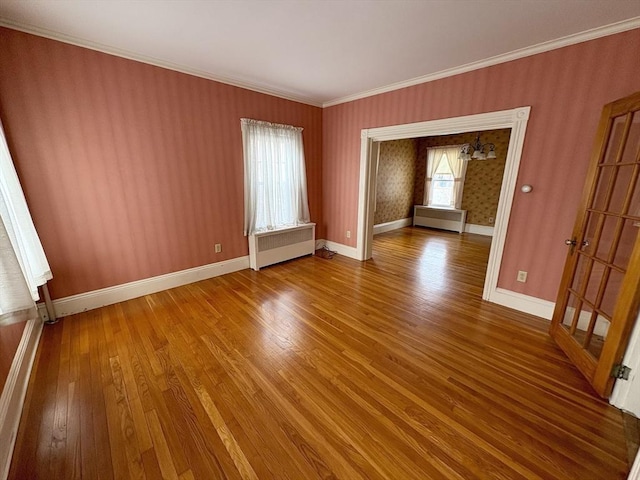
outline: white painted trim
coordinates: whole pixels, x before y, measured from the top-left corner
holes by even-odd
[[[522,109],[514,109],[509,143],[496,215],[495,219],[493,240],[491,244],[483,293],[483,299],[493,301],[491,297],[497,288],[498,280],[504,249],[518,173],[530,111],[530,106]]]
[[[357,253],[357,249],[353,247],[348,246],[335,242],[330,241],[326,241],[326,245],[329,250],[334,251],[341,255],[358,260],[359,260]]]
[[[341,255],[358,260],[357,255],[357,249],[346,245],[324,239],[316,240],[317,249],[325,247],[329,250]]]
[[[508,110],[407,124],[365,129],[361,130],[361,141],[357,243],[357,259],[365,260],[371,257],[371,249],[373,234],[371,185],[375,185],[375,170],[372,158],[376,155],[378,142],[392,140],[478,131],[511,128],[511,132],[496,218],[484,286],[483,299],[494,302],[493,296],[496,290],[508,225],[525,135],[531,107],[527,106]]]
[[[373,221],[375,210],[375,191],[377,175],[377,169],[379,161],[380,141],[374,139],[370,137],[369,130],[363,129],[361,132],[361,147],[358,212],[357,241],[357,259],[364,260],[371,258],[372,253],[373,233]]]
[[[555,306],[554,302],[500,288],[496,288],[492,296],[492,302],[529,314],[537,316],[547,320],[551,320]]]
[[[640,480],[640,451],[639,451],[636,456],[635,460],[630,472],[627,480]]]
[[[623,359],[623,364],[631,368],[630,378],[626,381],[616,381],[612,394],[610,398],[610,403],[616,407],[631,413],[640,418],[640,399],[630,393],[639,389],[635,382],[640,382],[640,312],[630,337],[628,346]],[[637,467],[636,478],[640,479],[640,465],[637,457],[636,461]]]
[[[630,19],[599,27],[535,45],[498,55],[489,58],[403,81],[339,98],[323,103],[321,107],[325,108],[344,103],[389,92],[416,85],[476,70],[561,48],[606,36],[620,33],[640,27],[640,17],[635,17]]]
[[[378,142],[393,140],[415,138],[421,136],[433,136],[451,133],[466,133],[475,129],[486,130],[491,130],[503,128],[512,128],[512,124],[516,121],[528,120],[531,107],[526,106],[513,109],[455,117],[405,124],[377,127],[362,130],[361,136],[364,141],[368,139]]]
[[[488,236],[492,237],[494,232],[494,227],[475,224],[466,223],[465,225],[464,232],[468,233],[481,235]]]
[[[412,225],[413,218],[409,217],[407,218],[397,220],[376,225],[373,226],[373,235],[375,235],[386,232],[391,231],[402,228]]]
[[[0,479],[5,480],[8,476],[10,464],[30,375],[43,325],[39,318],[26,323],[22,337],[15,354],[10,370],[0,397]]]
[[[0,26],[16,30],[65,43],[151,65],[171,70],[229,85],[280,98],[322,108],[322,103],[305,97],[294,95],[272,86],[255,84],[230,78],[181,65],[110,46],[46,29],[6,19],[0,19]]]
[[[62,317],[105,306],[164,290],[173,288],[206,279],[249,268],[249,256],[244,256],[229,260],[206,265],[136,281],[58,299],[53,301],[58,317]]]
[[[552,319],[555,306],[555,302],[550,301],[531,296],[500,288],[497,288],[493,295],[493,302],[519,311],[540,317],[547,320]],[[591,314],[591,312],[582,311],[577,326],[579,330],[587,331]],[[594,333],[601,336],[606,337],[608,330],[608,324],[598,323],[595,328]]]

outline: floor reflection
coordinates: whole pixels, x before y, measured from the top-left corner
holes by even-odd
[[[447,246],[447,242],[441,239],[433,238],[426,242],[420,256],[417,271],[420,282],[430,290],[435,293],[442,292],[447,289],[449,281],[448,269],[449,257]]]

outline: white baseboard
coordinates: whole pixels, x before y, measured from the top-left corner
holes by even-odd
[[[162,275],[141,280],[62,298],[53,301],[57,317],[62,317],[139,297],[206,279],[249,268],[249,257],[245,256],[229,260]]]
[[[39,318],[26,323],[21,340],[16,352],[6,381],[0,397],[0,479],[4,480],[7,478],[12,455],[30,375],[43,325]]]
[[[465,224],[464,232],[468,233],[489,236],[493,237],[494,227],[475,224],[470,224]]]
[[[374,236],[378,234],[398,229],[408,226],[412,225],[413,221],[412,216],[407,218],[401,219],[376,225],[373,226],[373,234]]]
[[[357,248],[348,246],[338,243],[326,240],[325,239],[324,243],[330,250],[335,251],[340,255],[359,260],[358,254],[357,252]]]
[[[497,288],[490,297],[489,301],[526,313],[534,315],[548,320],[552,319],[556,303],[538,298],[500,288]],[[587,331],[591,315],[591,312],[582,311],[579,317],[577,328],[579,330]],[[597,335],[606,337],[609,325],[604,322],[597,322],[594,332]],[[567,308],[570,312],[571,307]]]
[[[490,295],[489,301],[495,303],[526,313],[540,317],[548,320],[552,319],[555,303],[535,297],[515,292],[500,288],[496,288]]]

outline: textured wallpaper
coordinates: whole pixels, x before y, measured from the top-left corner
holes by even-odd
[[[374,224],[380,224],[411,217],[413,204],[414,186],[416,174],[417,142],[413,139],[381,142],[376,190],[376,209],[374,217]]]
[[[640,28],[608,36],[457,75],[324,108],[322,112],[322,211],[325,224],[326,239],[356,248],[358,235],[347,238],[345,233],[357,231],[362,129],[450,118],[528,106],[532,106],[518,174],[518,187],[524,183],[533,185],[533,192],[525,195],[517,188],[514,194],[498,284],[502,288],[555,302],[567,252],[564,241],[571,233],[580,199],[600,115],[605,104],[640,90],[640,64],[637,60],[640,49]],[[516,282],[518,270],[528,271],[527,283]]]
[[[303,127],[309,206],[312,220],[318,224],[318,239],[324,236],[322,205],[322,109],[0,27],[0,115],[31,212],[54,275],[50,288],[53,299],[246,256],[248,252],[248,241],[243,235],[243,164],[240,119],[244,117]],[[215,253],[214,244],[222,244],[222,252]]]
[[[470,160],[467,167],[461,208],[467,210],[467,223],[488,226],[493,225],[496,213],[500,192],[510,134],[510,128],[481,132],[481,140],[482,144],[495,143],[497,159],[480,161],[476,160]],[[478,132],[422,138],[418,140],[418,156],[416,164],[417,171],[413,199],[416,204],[421,204],[423,200],[427,151],[428,147],[455,145],[474,142]]]

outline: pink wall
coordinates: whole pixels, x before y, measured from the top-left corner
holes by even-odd
[[[640,90],[640,29],[630,31],[467,73],[331,107],[323,110],[323,208],[327,239],[352,246],[356,246],[357,212],[361,129],[496,111],[529,105],[532,109],[517,184],[530,183],[535,188],[527,195],[516,192],[499,282],[499,287],[554,301],[566,254],[564,240],[570,236],[585,177],[597,125],[603,105]],[[527,284],[515,282],[517,270],[528,271]],[[350,240],[346,238],[346,230],[353,232]]]
[[[247,242],[243,235],[243,174],[240,117],[247,117],[305,127],[304,135],[311,217],[318,225],[318,235],[323,237],[322,210],[322,109],[26,34],[0,27],[0,115],[33,218],[54,272],[51,294],[57,298],[246,255]],[[214,243],[222,243],[222,254],[214,254]]]
[[[242,233],[242,152],[239,118],[248,117],[303,126],[312,219],[318,223],[318,237],[356,246],[360,129],[500,110],[527,105],[533,106],[518,183],[532,183],[534,191],[527,195],[516,193],[499,286],[553,301],[566,251],[563,242],[570,233],[601,108],[605,103],[640,90],[640,29],[452,77],[324,109],[309,106],[10,30],[0,27],[0,113],[34,219],[54,271],[52,294],[56,298],[246,255],[248,247]],[[529,271],[527,284],[514,282],[517,269]],[[223,254],[213,253],[215,242],[223,244]]]

